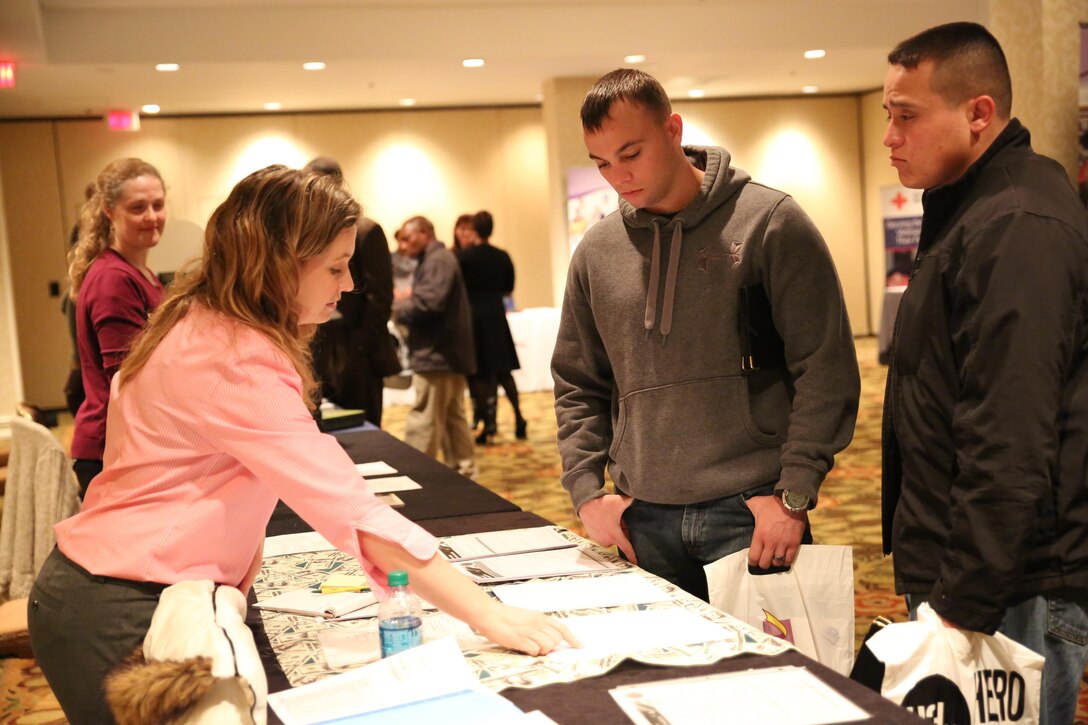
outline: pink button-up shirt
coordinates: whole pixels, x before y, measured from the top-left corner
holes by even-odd
[[[436,552],[435,538],[378,500],[370,491],[337,441],[319,430],[301,398],[301,380],[286,356],[262,333],[197,305],[166,335],[144,367],[121,389],[114,378],[108,415],[104,470],[87,492],[82,512],[54,526],[59,549],[92,574],[168,584],[193,578],[238,586],[248,569],[278,498],[282,500],[339,549],[357,557],[379,590],[385,578],[361,555],[357,532],[367,532],[397,543],[418,559],[427,560]]]

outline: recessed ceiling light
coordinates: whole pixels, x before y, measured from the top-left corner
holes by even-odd
[[[180,65],[176,63],[160,63],[155,66],[155,70],[162,72],[175,72],[180,70]]]
[[[624,62],[630,64],[635,64],[644,62],[646,60],[646,56],[642,54],[635,54],[631,55],[624,56]]]
[[[141,112],[148,114],[156,114],[160,112],[160,106],[156,104],[146,104],[141,107]]]
[[[416,104],[416,100],[413,98],[403,98],[399,100],[399,105],[408,107],[409,106],[413,106]]]
[[[311,71],[317,71],[326,69],[326,63],[319,61],[312,61],[303,63],[304,70]]]
[[[688,96],[692,98],[701,98],[705,96],[705,90],[701,89],[692,89],[688,91]]]
[[[823,58],[826,54],[825,50],[821,49],[812,49],[804,52],[804,58],[809,59],[816,59]]]
[[[485,60],[481,58],[467,58],[462,61],[463,67],[470,68],[474,68],[483,67],[485,64]]]
[[[282,103],[278,102],[267,102],[262,105],[265,110],[271,111],[282,110]]]
[[[819,90],[819,86],[813,85],[806,85],[801,87],[802,93],[811,94],[816,94]]]

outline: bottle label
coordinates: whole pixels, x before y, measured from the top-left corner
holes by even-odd
[[[421,620],[415,616],[399,618],[381,622],[379,627],[381,650],[381,654],[383,658],[411,648],[420,645],[422,641]]]

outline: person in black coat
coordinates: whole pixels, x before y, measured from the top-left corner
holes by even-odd
[[[514,267],[509,254],[489,244],[494,225],[492,214],[482,210],[472,217],[478,243],[460,249],[458,256],[471,307],[478,372],[469,378],[469,391],[474,403],[475,421],[483,421],[483,427],[475,441],[480,444],[487,443],[497,432],[496,414],[498,385],[502,384],[515,415],[515,433],[518,440],[527,438],[527,424],[520,410],[518,393],[511,371],[520,367],[514,343],[506,317],[504,298],[512,293],[515,280]]]
[[[382,411],[383,377],[398,373],[401,369],[393,339],[386,327],[391,315],[393,296],[393,275],[391,257],[384,231],[374,220],[360,216],[357,225],[355,251],[348,265],[356,287],[352,293],[342,295],[337,306],[338,316],[319,327],[312,344],[315,373],[321,381],[323,396],[343,408],[363,409],[366,420],[380,427]],[[327,157],[319,157],[307,164],[306,169],[343,178],[339,163]]]

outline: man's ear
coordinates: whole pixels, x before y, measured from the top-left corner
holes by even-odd
[[[986,130],[994,121],[996,116],[996,105],[992,97],[985,95],[980,95],[968,101],[966,110],[968,122],[973,133],[979,134]]]
[[[665,126],[670,138],[674,141],[676,145],[680,145],[683,131],[683,122],[679,114],[673,113],[666,119]]]

